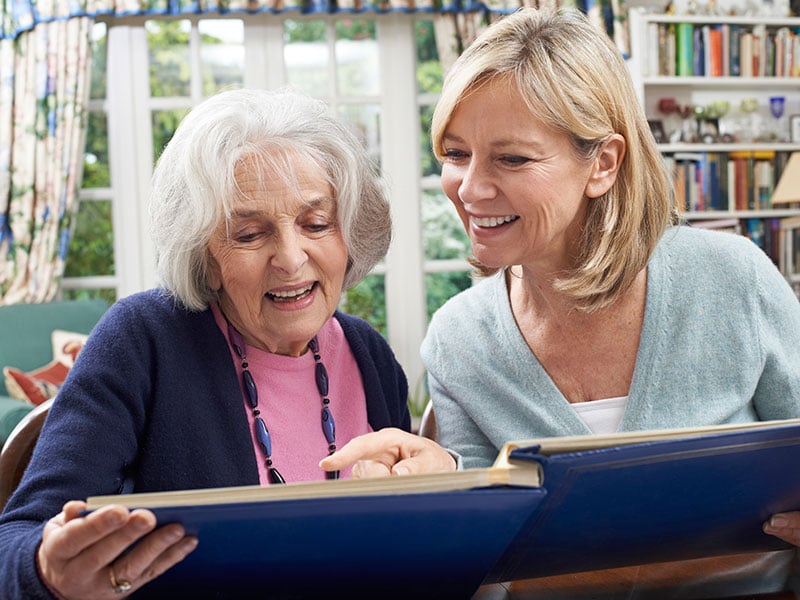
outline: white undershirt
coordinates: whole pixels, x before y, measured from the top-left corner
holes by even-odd
[[[628,396],[624,396],[570,404],[579,417],[589,428],[594,434],[604,434],[616,432],[622,417],[628,401]]]

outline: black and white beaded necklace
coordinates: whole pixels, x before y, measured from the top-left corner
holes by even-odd
[[[249,368],[246,356],[245,343],[242,336],[237,329],[228,322],[228,330],[230,342],[234,351],[241,361],[244,398],[253,412],[254,419],[255,437],[265,456],[270,483],[275,484],[285,484],[285,479],[273,464],[272,455],[272,446],[270,433],[258,407],[258,389]],[[335,432],[335,423],[330,407],[330,400],[328,396],[328,373],[320,357],[318,340],[316,336],[308,342],[308,347],[313,354],[315,365],[315,379],[316,385],[322,399],[321,423],[323,433],[328,444],[329,455],[336,451]],[[326,472],[326,479],[339,479],[339,471]]]

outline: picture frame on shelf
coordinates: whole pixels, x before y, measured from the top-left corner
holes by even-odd
[[[662,120],[648,120],[648,124],[656,142],[657,143],[665,143],[668,141]],[[800,115],[797,115],[798,119],[800,119]]]
[[[796,114],[791,116],[789,120],[790,124],[790,138],[792,143],[800,143],[800,114]]]

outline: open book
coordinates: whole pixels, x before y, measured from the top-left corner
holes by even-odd
[[[761,532],[762,523],[773,513],[800,508],[800,477],[793,476],[800,461],[800,423],[799,419],[725,426],[515,441],[505,445],[492,467],[437,475],[417,475],[366,480],[346,480],[93,497],[88,499],[89,510],[111,503],[152,509],[160,523],[180,522],[201,541],[195,553],[150,585],[166,594],[191,591],[194,598],[205,592],[250,593],[269,581],[269,589],[277,597],[323,597],[333,586],[347,597],[416,598],[467,598],[483,583],[635,564],[787,548],[786,544]]]

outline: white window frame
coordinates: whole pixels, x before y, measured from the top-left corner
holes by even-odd
[[[389,185],[394,227],[393,241],[385,262],[376,271],[385,275],[388,340],[407,375],[412,394],[425,376],[418,351],[427,326],[424,278],[425,266],[421,236],[421,202],[419,101],[416,83],[415,15],[395,13],[376,18],[381,72],[381,164]],[[147,200],[153,165],[151,111],[186,108],[185,99],[150,98],[147,39],[143,18],[109,19],[107,42],[107,93],[108,143],[116,276],[104,279],[105,283],[115,282],[118,298],[156,286],[155,255],[148,231]],[[272,89],[283,85],[286,79],[283,63],[283,19],[304,17],[288,15],[236,15],[245,21],[245,87]],[[192,70],[199,70],[199,51],[195,45],[192,49]],[[191,105],[202,100],[199,86],[193,86]],[[432,263],[430,271],[438,271]]]

